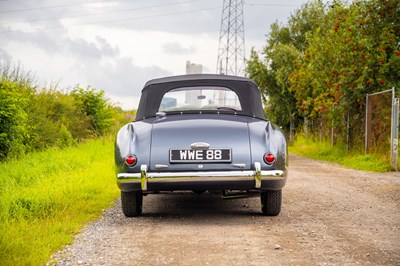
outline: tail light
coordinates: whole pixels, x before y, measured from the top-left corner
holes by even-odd
[[[264,162],[267,164],[273,164],[275,161],[275,156],[271,153],[266,153],[264,156]]]
[[[135,165],[137,161],[137,157],[134,155],[127,155],[125,158],[125,163],[129,166],[133,166]]]

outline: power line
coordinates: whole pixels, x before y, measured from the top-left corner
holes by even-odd
[[[152,15],[138,17],[122,19],[106,20],[94,22],[84,23],[72,24],[74,25],[47,27],[41,29],[48,30],[46,29],[65,28],[69,28],[77,26],[89,25],[93,25],[107,23],[112,23],[126,21],[130,21],[140,19],[144,19],[158,17],[170,16],[184,14],[212,10],[221,9],[220,5],[219,7],[206,8],[202,9],[190,10],[179,12],[164,13]],[[12,32],[16,31],[11,29],[8,29],[4,30],[0,30],[0,32]]]
[[[86,3],[79,3],[77,4],[68,4],[49,6],[39,7],[22,9],[10,10],[6,10],[0,11],[0,13],[12,13],[27,12],[37,10],[50,9],[66,7],[75,6],[80,6]],[[191,1],[184,1],[167,4],[163,4],[147,7],[142,7],[144,8],[143,9],[150,8],[167,6],[172,5],[189,3],[203,1],[205,0],[193,0]],[[97,2],[93,2],[91,3],[95,3]],[[86,4],[90,4],[90,1],[89,3]],[[142,9],[142,8],[138,8],[141,9]],[[4,0],[6,1],[8,0]]]
[[[68,16],[64,17],[56,17],[36,19],[19,21],[6,22],[0,23],[0,25],[9,25],[23,23],[39,22],[44,21],[56,20],[74,18],[95,16],[97,15],[115,13],[120,13],[139,10],[151,9],[160,7],[164,7],[184,4],[204,1],[206,0],[193,0],[191,1],[177,2],[173,3],[163,4],[143,7],[123,9],[121,10],[115,10],[99,12],[95,12],[90,14],[85,14]],[[81,3],[79,4],[70,4],[51,6],[34,8],[26,9],[12,10],[0,11],[0,13],[23,12],[28,11],[55,8],[71,6],[78,6],[83,4]],[[284,7],[295,6],[297,5],[273,4],[246,3],[243,5],[254,7],[260,6],[273,7]],[[0,2],[6,2],[12,0],[0,0]]]
[[[245,5],[251,5],[260,6],[258,5],[265,6],[296,6],[299,4],[299,0],[291,0],[288,4],[286,0],[283,4],[281,0],[273,0],[269,1],[263,0],[258,1],[256,0],[252,0],[248,1],[246,0],[244,4]],[[296,2],[294,3],[289,3],[291,2]],[[302,0],[305,1],[307,0]]]
[[[39,22],[43,21],[56,20],[72,18],[86,17],[104,14],[119,13],[141,10],[150,9],[161,7],[164,7],[178,5],[189,3],[204,1],[205,0],[191,0],[193,1],[175,2],[173,3],[156,5],[144,7],[131,8],[127,9],[115,10],[99,12],[97,12],[90,14],[84,14],[71,16],[61,17],[45,18],[28,20],[0,23],[0,25],[8,25],[22,23]]]
[[[265,4],[249,3],[245,3],[245,5],[250,6],[259,6],[274,7],[287,7],[296,6],[298,5],[290,4]]]
[[[39,7],[32,8],[26,9],[8,10],[6,10],[0,11],[0,13],[12,13],[23,12],[37,10],[48,9],[64,7],[68,7],[73,6],[80,5],[82,4],[65,4],[63,5]]]

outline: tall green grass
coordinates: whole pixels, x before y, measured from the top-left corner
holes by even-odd
[[[71,242],[74,236],[83,226],[87,222],[100,216],[103,209],[110,207],[119,194],[115,181],[113,163],[113,142],[108,139],[97,139],[78,146],[64,149],[56,149],[30,154],[22,159],[5,162],[0,165],[0,265],[40,265],[45,263],[54,252],[60,249],[63,245]]]
[[[322,160],[336,163],[355,169],[367,171],[381,172],[385,172],[393,170],[389,162],[388,156],[373,154],[362,154],[355,152],[346,152],[346,149],[344,145],[340,145],[332,146],[329,142],[319,141],[318,142],[303,136],[298,136],[292,145],[289,147],[289,151],[295,154],[314,159]]]

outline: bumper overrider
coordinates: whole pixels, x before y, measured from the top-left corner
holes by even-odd
[[[141,165],[141,173],[117,173],[117,180],[118,186],[123,192],[134,191],[151,191],[174,190],[198,190],[207,189],[211,190],[228,189],[248,190],[252,189],[269,190],[277,190],[282,188],[286,182],[286,171],[280,170],[261,170],[261,164],[258,162],[254,162],[254,170],[230,171],[210,171],[188,172],[147,172],[148,165]]]

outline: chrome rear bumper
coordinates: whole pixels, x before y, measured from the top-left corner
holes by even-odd
[[[140,184],[141,191],[148,191],[148,184],[173,183],[208,183],[238,181],[247,181],[254,182],[254,188],[260,189],[263,181],[283,181],[286,177],[286,172],[281,170],[261,170],[260,163],[256,162],[254,165],[255,170],[231,171],[184,172],[147,172],[147,165],[141,165],[141,173],[121,173],[117,174],[117,181],[119,185],[128,184]]]

